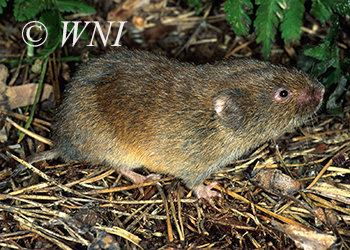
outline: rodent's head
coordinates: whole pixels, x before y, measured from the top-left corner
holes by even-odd
[[[275,138],[288,131],[306,122],[308,118],[318,110],[321,104],[324,92],[324,87],[315,79],[310,77],[298,70],[268,63],[251,60],[243,60],[243,64],[236,65],[234,61],[223,64],[225,69],[228,66],[239,69],[230,74],[235,79],[233,83],[227,83],[223,91],[218,94],[213,100],[213,106],[223,125],[243,132],[240,134],[251,134],[252,137],[256,136],[260,136],[261,140]],[[244,71],[240,68],[244,65]]]

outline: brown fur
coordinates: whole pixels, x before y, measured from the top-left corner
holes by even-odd
[[[103,164],[117,168],[135,169],[143,166],[154,172],[173,175],[182,179],[189,188],[196,188],[214,171],[240,157],[250,149],[258,146],[270,139],[275,138],[303,123],[319,108],[324,92],[323,86],[314,79],[297,70],[254,60],[227,60],[215,63],[196,66],[189,63],[183,63],[146,52],[121,49],[115,52],[111,52],[83,66],[70,83],[65,92],[65,98],[55,118],[53,127],[54,143],[64,161],[84,160],[94,165]],[[290,95],[281,101],[279,95],[281,90],[286,90]]]

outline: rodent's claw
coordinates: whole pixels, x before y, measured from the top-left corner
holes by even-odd
[[[221,197],[221,195],[219,192],[211,190],[213,187],[217,185],[217,182],[212,182],[212,183],[206,186],[203,184],[201,184],[193,188],[195,195],[196,193],[197,198],[202,198],[206,199],[210,204],[212,201],[211,197],[218,196],[216,197]]]
[[[146,176],[142,176],[145,178],[143,182],[148,182],[160,179],[162,176],[158,174],[150,174]]]
[[[144,179],[142,183],[144,183],[160,179],[161,177],[161,175],[157,174],[150,174],[146,176],[143,176],[141,175]],[[144,195],[144,191],[143,187],[140,187],[139,190],[142,195]]]

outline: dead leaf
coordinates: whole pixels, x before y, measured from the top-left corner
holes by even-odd
[[[116,240],[114,236],[102,230],[98,230],[97,235],[97,236],[93,241],[91,245],[89,246],[88,250],[108,249],[109,250],[117,250],[121,249],[119,244]]]
[[[0,93],[3,92],[6,88],[6,81],[8,77],[9,76],[7,67],[5,65],[1,64],[0,65]]]
[[[252,176],[250,180],[258,186],[271,191],[279,191],[289,193],[294,192],[300,189],[301,188],[301,184],[297,181],[293,180],[292,178],[287,175],[283,174],[280,170],[274,169],[269,169],[265,168],[260,170],[252,172]]]
[[[62,71],[61,76],[67,81],[71,80],[70,79],[70,69],[67,63],[62,63]],[[85,55],[84,53],[83,55]]]
[[[272,221],[272,225],[278,230],[286,234],[295,242],[296,246],[305,250],[327,250],[330,246],[336,242],[337,238],[332,235],[318,232],[314,230],[304,228],[293,225],[283,225],[275,221]]]
[[[148,6],[150,4],[150,0],[143,0],[137,1],[131,0],[127,0],[127,1],[118,6],[117,8],[109,12],[107,17],[107,21],[113,21],[117,22],[114,24],[118,24],[118,21],[125,21],[132,16],[136,14],[134,13],[140,8]]]
[[[33,84],[27,84],[19,86],[9,87],[7,89],[5,93],[0,100],[0,109],[4,107],[9,107],[7,108],[11,110],[19,107],[23,107],[29,105],[33,105],[38,86],[38,84],[31,83]],[[54,91],[52,86],[48,84],[44,84],[43,87],[41,96],[40,101],[42,101],[49,98],[50,94]],[[4,101],[8,100],[8,105],[2,105]]]
[[[38,86],[38,84],[28,84],[17,86],[10,87],[6,85],[6,81],[8,76],[8,70],[6,66],[0,63],[0,110],[11,110],[20,107],[31,105],[35,102],[34,101]],[[53,91],[53,87],[48,84],[44,84],[41,95],[40,101],[42,101],[49,98],[50,95]]]
[[[42,65],[43,61],[38,59],[34,61],[36,62],[34,63],[36,64],[32,65],[31,69],[33,73],[38,74],[41,72]]]

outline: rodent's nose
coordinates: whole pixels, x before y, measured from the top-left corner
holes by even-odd
[[[297,99],[297,103],[299,107],[304,107],[308,109],[312,109],[313,107],[317,107],[322,101],[324,92],[324,88],[321,84],[310,89],[304,91],[300,93]]]
[[[324,92],[325,91],[323,86],[322,85],[319,87],[315,88],[314,95],[315,99],[320,102],[321,102],[323,98]]]

